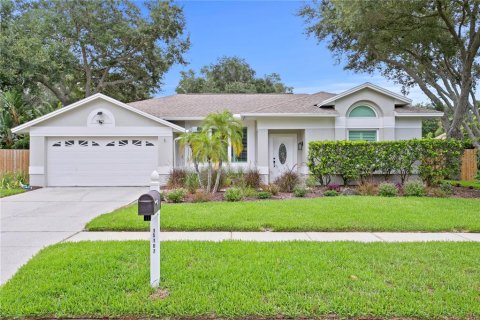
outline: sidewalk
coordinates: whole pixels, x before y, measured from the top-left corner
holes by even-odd
[[[408,242],[431,241],[452,241],[456,242],[469,241],[480,242],[480,233],[418,233],[384,232],[160,232],[160,241],[223,241],[227,240],[250,241],[267,242],[290,241],[313,241],[320,242],[343,241],[370,242]],[[149,240],[149,232],[80,232],[65,240],[67,242],[92,241],[116,241],[139,240]]]

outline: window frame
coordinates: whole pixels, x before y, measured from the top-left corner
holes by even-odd
[[[371,129],[348,129],[347,136],[347,140],[350,141],[361,141],[374,142],[378,142],[379,140],[379,130],[377,129],[373,129],[369,128]],[[354,140],[350,139],[350,132],[375,132],[375,139],[374,141],[366,140],[361,140],[363,139],[358,140]]]
[[[348,111],[347,116],[347,118],[378,118],[379,116],[375,108],[370,105],[366,104],[357,104],[359,105],[355,105]],[[352,112],[356,109],[363,107],[368,108],[373,111],[374,115],[375,116],[351,116]]]
[[[248,163],[249,159],[248,144],[249,144],[248,137],[248,133],[249,129],[247,125],[242,128],[243,132],[243,136],[242,138],[245,142],[244,147],[241,153],[245,152],[246,156],[246,160],[240,160],[236,159],[236,157],[233,153],[233,149],[231,143],[229,143],[228,150],[228,158],[230,163],[235,164],[243,164]],[[243,145],[243,141],[242,142]]]

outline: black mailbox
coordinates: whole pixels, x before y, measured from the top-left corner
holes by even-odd
[[[140,196],[138,200],[138,215],[144,216],[144,221],[150,221],[151,219],[150,217],[160,210],[161,202],[160,192],[152,190],[147,193]]]

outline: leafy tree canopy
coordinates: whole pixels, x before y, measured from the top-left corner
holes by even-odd
[[[462,128],[471,138],[480,137],[480,117],[476,105],[475,90],[480,74],[479,54],[480,40],[480,0],[410,0],[398,1],[394,0],[380,1],[358,0],[360,1],[324,0],[306,4],[299,13],[305,20],[308,26],[306,31],[321,40],[326,40],[330,49],[339,61],[346,59],[346,69],[362,72],[380,71],[384,76],[401,84],[405,91],[416,83],[437,108],[443,108],[445,114],[442,123],[449,137],[463,137]]]
[[[176,89],[176,93],[291,93],[292,89],[281,82],[281,77],[276,73],[269,74],[260,78],[256,77],[256,72],[252,68],[245,60],[238,57],[223,57],[218,59],[216,63],[202,67],[198,77],[193,70],[181,71],[181,79]]]
[[[163,76],[174,63],[184,63],[183,54],[189,47],[189,38],[184,36],[185,20],[181,7],[169,2],[149,1],[145,3],[146,10],[142,11],[135,1],[123,0],[79,0],[75,1],[65,0],[48,1],[44,0],[22,1],[3,0],[0,4],[1,23],[0,48],[0,90],[5,91],[13,88],[22,91],[26,89],[30,92],[46,90],[52,94],[64,105],[95,93],[101,92],[123,101],[129,101],[147,98],[159,88]]]

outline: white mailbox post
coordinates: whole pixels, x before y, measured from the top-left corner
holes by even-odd
[[[159,176],[156,170],[152,172],[150,186],[150,192],[140,196],[138,203],[138,214],[143,216],[145,221],[150,221],[150,283],[153,288],[159,287],[160,277],[160,206],[161,208],[160,199],[160,191]]]

